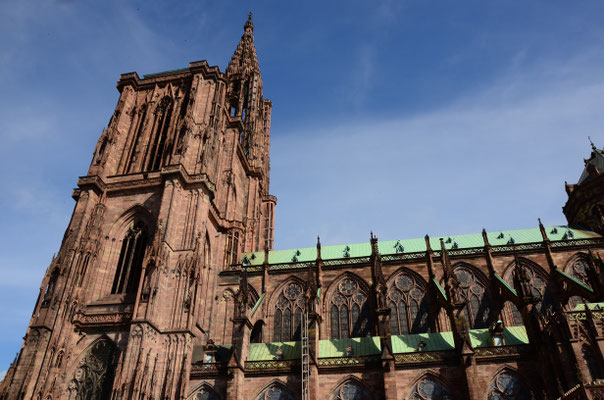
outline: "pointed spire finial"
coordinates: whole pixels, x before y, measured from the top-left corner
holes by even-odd
[[[588,136],[588,141],[589,139],[592,149],[593,150],[597,150],[597,149],[590,136]]]
[[[254,28],[252,20],[252,12],[250,11],[248,15],[248,18],[244,26],[244,30],[247,34],[248,30],[252,32],[253,32]]]

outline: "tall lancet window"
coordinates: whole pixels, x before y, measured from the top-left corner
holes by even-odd
[[[582,258],[577,257],[574,261],[570,262],[567,266],[565,272],[582,283],[588,287],[590,287],[589,280],[587,274],[587,270],[589,269],[588,262],[585,258],[581,257]],[[573,308],[587,301],[580,296],[572,296],[569,300],[569,304],[571,308]]]
[[[161,101],[157,109],[156,123],[154,131],[151,137],[150,148],[147,160],[147,166],[146,170],[151,171],[161,168],[167,140],[171,123],[173,107],[173,100],[169,97],[164,97]]]
[[[392,334],[422,333],[428,331],[427,319],[428,315],[426,302],[424,285],[414,276],[408,273],[403,272],[395,277],[388,289],[388,300],[391,311],[390,318]]]
[[[466,305],[464,308],[464,312],[466,320],[470,329],[484,328],[488,326],[489,319],[490,307],[488,296],[486,292],[486,284],[471,268],[464,266],[458,266],[454,268],[454,273],[459,283],[462,295],[466,301]]]
[[[274,341],[279,342],[281,341],[300,340],[301,330],[302,311],[304,307],[303,289],[301,285],[295,281],[285,286],[278,298],[274,315]]]
[[[336,286],[336,292],[332,297],[330,303],[331,335],[331,339],[336,339],[352,337],[360,337],[369,335],[369,313],[367,295],[358,282],[352,278],[346,277]]]
[[[128,231],[122,241],[122,245],[117,267],[111,292],[112,294],[125,293],[136,293],[141,272],[143,259],[148,240],[148,234],[145,226],[142,221],[136,221]]]

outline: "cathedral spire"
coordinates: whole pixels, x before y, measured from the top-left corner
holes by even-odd
[[[244,74],[259,73],[259,68],[256,51],[254,44],[254,38],[253,34],[254,26],[252,20],[252,13],[250,12],[247,20],[244,26],[244,32],[226,70],[227,75],[240,74]]]

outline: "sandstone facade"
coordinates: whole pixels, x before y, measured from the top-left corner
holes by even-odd
[[[604,399],[604,312],[599,303],[604,300],[604,203],[603,152],[595,148],[577,185],[566,185],[570,200],[564,208],[570,226],[537,226],[533,229],[383,242],[371,235],[367,243],[299,249],[272,251],[276,198],[269,194],[271,102],[264,98],[250,15],[244,33],[225,72],[202,61],[190,63],[189,68],[139,77],[136,73],[122,74],[117,86],[121,94],[114,113],[100,137],[87,175],[79,178],[74,211],[59,252],[45,274],[23,345],[0,388],[0,399],[356,399]]]

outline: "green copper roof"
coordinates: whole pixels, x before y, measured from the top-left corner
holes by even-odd
[[[499,231],[486,233],[491,246],[542,242],[542,238],[539,228],[519,230]],[[367,257],[371,255],[371,249],[370,242],[365,243],[322,246],[322,260],[340,259],[360,257]],[[316,247],[269,251],[268,264],[286,264],[290,263],[315,261],[317,257],[317,251]],[[434,237],[430,238],[430,244],[433,250],[440,250],[440,245],[439,237],[443,237],[446,249],[458,249],[484,247],[484,243],[481,233]],[[400,253],[426,252],[425,238],[418,239],[403,239],[379,242],[378,247],[380,254],[384,255]],[[593,232],[561,225],[545,227],[549,240],[554,241],[602,237]],[[258,266],[264,264],[264,252],[254,252],[244,254],[248,259],[251,266]]]
[[[604,303],[587,303],[587,305],[588,309],[592,310],[597,309],[604,309]],[[585,305],[583,304],[579,304],[572,310],[575,311],[580,311],[585,310]]]
[[[503,327],[504,341],[504,345],[520,345],[529,343],[528,337],[524,326],[515,326],[511,327]],[[473,348],[486,347],[491,347],[493,346],[490,334],[488,328],[482,329],[473,329],[469,331],[471,345]]]
[[[276,359],[276,352],[280,347],[282,351],[282,360],[300,359],[301,355],[301,342],[295,342],[290,342],[257,343],[251,343],[249,352],[248,361],[267,361]]]
[[[572,281],[578,285],[582,287],[586,290],[592,293],[593,293],[593,289],[592,289],[588,286],[577,279],[564,272],[561,270],[556,269],[557,272],[566,278]]]
[[[251,312],[251,316],[253,316],[261,304],[263,300],[265,297],[266,293],[262,293],[255,305],[253,307]]]
[[[440,332],[438,333],[404,334],[402,335],[392,335],[391,340],[393,353],[410,353],[419,351],[419,343],[423,341],[426,345],[423,351],[438,351],[451,350],[455,348],[453,336],[452,332]]]
[[[164,71],[156,73],[147,74],[143,75],[144,80],[145,79],[158,76],[160,75],[164,75],[173,73],[184,72],[189,70],[189,68],[180,68],[182,69],[177,69]]]
[[[495,278],[507,288],[514,296],[517,296],[517,293],[515,289],[513,288],[504,280],[497,274],[495,272]]]
[[[346,348],[351,345],[354,356],[358,356],[377,355],[381,354],[381,346],[379,337],[364,337],[360,338],[337,339],[325,340],[319,340],[319,358],[323,358],[346,357]]]
[[[433,281],[439,291],[443,297],[445,301],[447,300],[447,296],[444,290],[440,284],[436,279],[437,278],[433,278]]]

